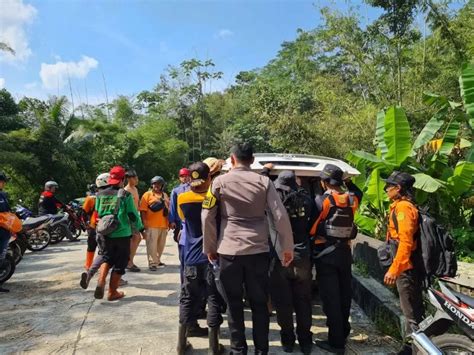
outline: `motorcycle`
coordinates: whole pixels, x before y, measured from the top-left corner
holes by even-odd
[[[30,217],[23,221],[23,229],[17,235],[17,239],[20,243],[20,247],[25,246],[28,250],[35,251],[39,251],[44,249],[50,244],[51,240],[51,236],[49,230],[52,220],[51,216],[47,215],[46,216],[34,217],[36,218]]]
[[[27,239],[25,234],[23,233],[20,233],[16,234],[12,234],[8,249],[13,257],[16,265],[22,260],[23,256],[28,248],[28,239]]]
[[[0,285],[7,281],[14,274],[16,266],[15,260],[13,254],[13,250],[17,248],[15,247],[11,248],[11,244],[14,240],[14,237],[12,237],[9,242],[9,246],[5,256],[5,259],[1,262],[0,263]]]
[[[66,206],[66,211],[69,215],[68,226],[72,236],[72,240],[76,240],[80,237],[81,233],[86,231],[87,227],[83,217],[83,211],[79,204],[72,201]]]
[[[411,335],[413,339],[413,354],[431,354],[435,355],[448,354],[474,354],[474,298],[459,292],[453,290],[447,286],[441,280],[439,281],[440,291],[432,287],[428,289],[428,301],[435,307],[436,312],[433,316],[429,316],[419,324],[419,330]],[[456,324],[465,335],[446,333],[453,324]]]
[[[65,238],[72,240],[74,239],[68,225],[69,219],[69,214],[66,212],[61,213],[54,215],[48,215],[51,219],[51,223],[49,226],[49,232],[51,236],[51,244],[56,244],[60,242]]]

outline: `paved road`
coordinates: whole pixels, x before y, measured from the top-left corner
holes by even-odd
[[[177,338],[179,279],[178,259],[174,242],[170,237],[165,252],[164,262],[169,266],[153,273],[146,268],[140,273],[130,273],[125,276],[130,284],[122,289],[126,292],[126,298],[113,302],[93,299],[93,291],[96,281],[92,280],[91,289],[85,291],[79,287],[78,282],[84,259],[86,244],[84,238],[80,243],[64,243],[50,246],[42,252],[26,254],[12,279],[7,284],[12,292],[0,295],[0,354],[21,352],[43,354],[85,354],[100,353],[135,354],[173,354]],[[353,331],[348,344],[348,354],[383,354],[395,352],[398,345],[394,340],[377,332],[364,314],[354,304],[352,312]],[[313,313],[313,332],[316,338],[326,337],[325,319],[321,314],[321,307],[315,299]],[[279,335],[275,317],[272,317],[270,334],[271,340],[270,354],[284,354],[279,346]],[[207,354],[207,339],[192,338],[193,354]],[[136,261],[139,266],[146,266],[145,247],[142,241]],[[222,342],[228,347],[228,335],[225,322],[223,327]],[[247,321],[247,338],[251,339],[251,322]],[[250,312],[246,309],[246,318],[250,320]],[[314,353],[325,353],[315,349]]]

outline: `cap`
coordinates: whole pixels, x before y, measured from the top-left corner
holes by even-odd
[[[126,173],[124,168],[120,166],[114,166],[110,171],[109,173],[110,175],[108,179],[108,184],[111,185],[117,185],[121,182],[122,182],[124,178]]]
[[[191,186],[196,187],[201,185],[206,182],[210,174],[210,169],[208,165],[203,162],[196,162],[191,165],[189,169],[190,169],[191,177]]]
[[[136,171],[132,169],[131,170],[127,170],[126,173],[126,175],[125,175],[127,178],[136,177],[137,175]]]
[[[321,178],[324,181],[330,184],[330,185],[339,186],[343,185],[343,177],[344,173],[342,169],[341,170],[338,166],[331,164],[326,164],[322,171],[318,174]]]
[[[412,188],[415,182],[415,178],[411,175],[407,173],[404,172],[394,171],[388,178],[383,180],[388,184],[393,185],[401,185],[399,186],[406,188]]]
[[[202,162],[205,164],[209,167],[211,176],[212,176],[220,172],[225,162],[224,160],[218,159],[214,157],[208,157]]]
[[[298,187],[296,181],[296,176],[294,172],[289,170],[285,170],[281,172],[280,173],[274,183],[276,189],[278,189],[286,191],[297,190]]]
[[[190,176],[190,172],[189,169],[185,168],[183,168],[179,170],[179,174],[180,178],[182,176]]]
[[[150,184],[152,185],[156,183],[158,183],[162,185],[163,186],[165,185],[165,181],[163,177],[159,176],[155,176],[150,180]]]

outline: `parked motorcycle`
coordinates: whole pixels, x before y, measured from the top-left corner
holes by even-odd
[[[16,265],[15,262],[14,257],[10,248],[9,249],[6,254],[5,259],[1,262],[0,263],[0,285],[7,281],[14,274]],[[12,243],[13,239],[11,237],[9,244]]]
[[[49,231],[52,220],[51,216],[47,215],[46,216],[34,217],[27,218],[23,223],[23,229],[17,235],[17,240],[26,242],[26,249],[33,251],[39,251],[44,249],[50,244],[51,240],[51,236]]]
[[[440,291],[433,288],[428,289],[428,300],[436,309],[436,313],[432,316],[428,317],[420,323],[419,330],[411,335],[414,341],[413,354],[431,354],[435,355],[448,354],[474,354],[474,298],[453,290],[447,286],[441,280],[439,281]],[[465,335],[446,333],[453,324],[456,324]]]
[[[69,216],[68,225],[70,231],[72,236],[72,240],[76,240],[80,237],[81,233],[86,231],[87,227],[83,217],[83,211],[80,205],[72,201],[67,205],[66,210]]]
[[[12,236],[8,247],[14,259],[16,265],[22,260],[23,256],[28,248],[28,240],[25,234],[23,233],[20,233],[16,234],[12,234]]]
[[[69,214],[66,212],[63,213],[61,213],[54,215],[48,215],[51,219],[51,223],[49,227],[49,232],[51,236],[51,244],[56,244],[60,242],[66,237],[69,241],[74,239],[70,230],[68,225],[69,221]]]

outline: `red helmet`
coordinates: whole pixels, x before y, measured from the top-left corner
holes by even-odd
[[[185,168],[181,168],[183,169],[180,169],[179,174],[180,178],[182,176],[190,176],[190,172],[189,169]]]

